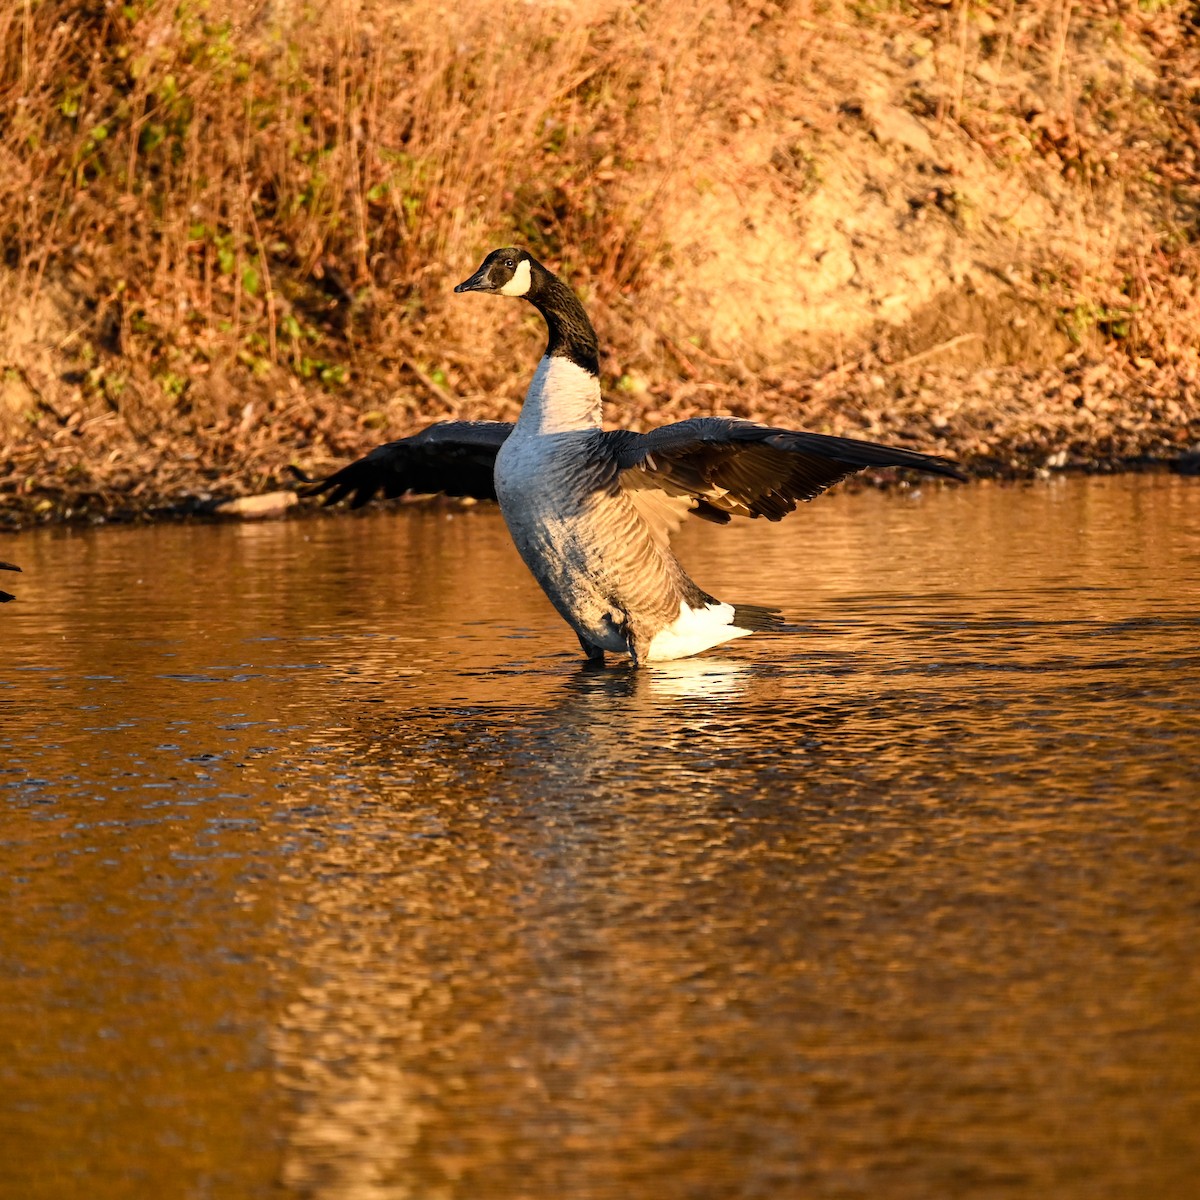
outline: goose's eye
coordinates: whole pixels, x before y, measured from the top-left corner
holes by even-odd
[[[515,269],[515,261],[511,259],[507,259],[505,262],[505,266],[510,269]]]

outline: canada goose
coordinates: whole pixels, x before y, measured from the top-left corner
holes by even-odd
[[[16,572],[20,572],[21,568],[8,562],[0,561],[0,570],[7,570]],[[12,601],[15,597],[6,591],[0,590],[0,603]]]
[[[670,548],[670,537],[688,514],[723,525],[734,516],[781,518],[837,481],[865,467],[897,466],[962,479],[958,466],[942,458],[851,439],[789,430],[727,417],[691,418],[644,434],[624,430],[602,431],[597,337],[574,291],[522,249],[504,248],[490,252],[476,272],[453,290],[524,298],[538,309],[548,325],[549,342],[531,382],[517,423],[441,421],[410,437],[386,444],[307,489],[332,504],[348,496],[356,508],[380,491],[391,498],[410,491],[497,500],[518,551],[552,603],[576,633],[589,663],[603,664],[605,651],[629,654],[635,664],[686,657],[737,637],[783,625],[777,609],[722,603],[693,582]]]

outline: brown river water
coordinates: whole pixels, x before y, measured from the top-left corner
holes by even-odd
[[[748,638],[678,665],[581,671],[575,640],[522,569],[495,510],[376,512],[360,519],[38,532],[0,541],[18,600],[0,610],[0,1195],[9,1200],[304,1197],[322,1200],[622,1200],[1000,1197],[1189,1200],[1200,1186],[1200,481],[1160,476],[828,495],[782,524],[684,528],[678,546],[701,584],[726,599],[781,605],[800,631]]]

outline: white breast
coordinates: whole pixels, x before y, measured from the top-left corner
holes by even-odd
[[[527,391],[521,414],[512,436],[534,436],[596,429],[600,426],[601,396],[598,377],[566,357],[546,355],[542,358]]]
[[[536,541],[544,551],[547,531],[574,517],[588,483],[583,475],[587,441],[599,426],[600,394],[598,378],[571,361],[559,356],[544,356],[527,391],[523,409],[513,431],[500,448],[495,464],[496,493],[503,513],[523,554]]]

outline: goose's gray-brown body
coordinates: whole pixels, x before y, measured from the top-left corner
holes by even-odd
[[[501,510],[519,553],[556,608],[575,631],[589,658],[598,659],[604,651],[631,653],[636,661],[681,657],[671,638],[659,636],[673,627],[684,610],[713,611],[706,624],[691,633],[689,654],[751,631],[730,625],[734,610],[700,591],[671,551],[666,538],[621,485],[611,453],[598,429],[545,434],[523,430],[521,420],[497,454],[495,482]]]
[[[524,297],[545,316],[550,337],[517,422],[447,422],[381,447],[315,486],[331,503],[348,495],[357,506],[380,490],[392,496],[411,489],[497,499],[518,551],[557,610],[576,633],[590,661],[601,662],[605,651],[628,653],[637,663],[682,657],[781,622],[774,610],[722,603],[698,588],[672,551],[669,537],[688,514],[723,524],[736,515],[777,520],[842,477],[868,466],[901,466],[961,479],[956,466],[944,459],[860,441],[774,428],[730,418],[695,418],[644,434],[602,430],[597,340],[586,314],[571,290],[524,251],[504,248],[489,255],[476,273],[455,289]]]

